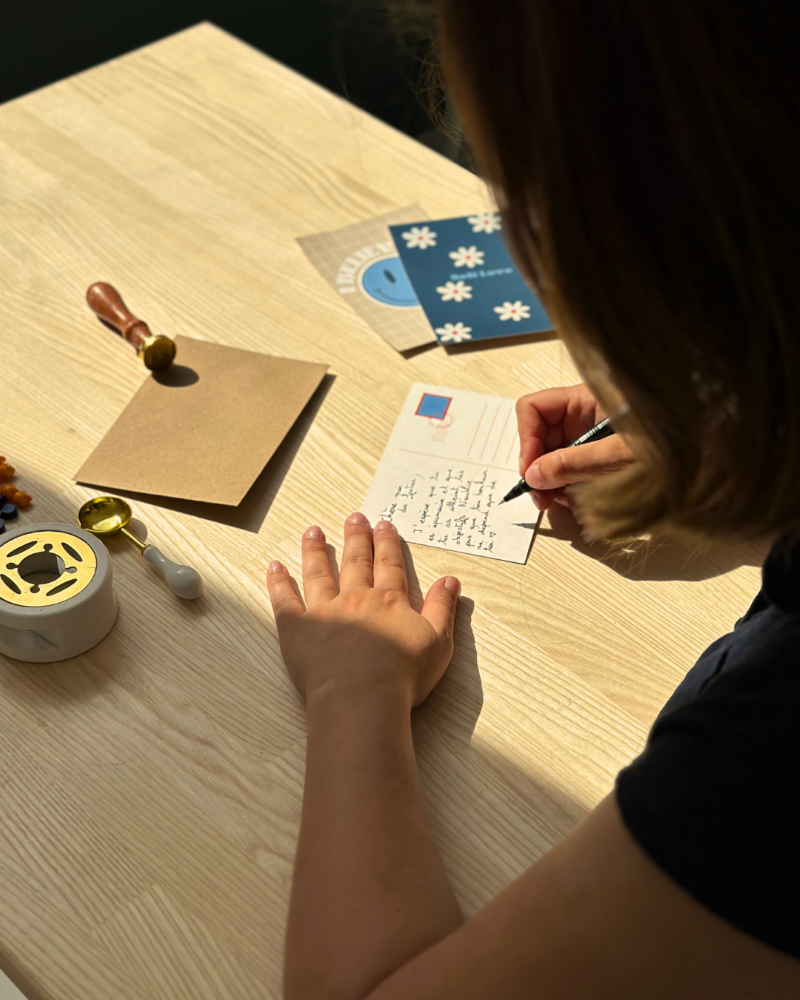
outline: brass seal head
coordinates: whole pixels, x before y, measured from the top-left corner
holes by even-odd
[[[162,335],[150,335],[144,339],[138,349],[138,357],[150,371],[158,372],[168,368],[172,363],[176,355],[176,344],[169,338]]]

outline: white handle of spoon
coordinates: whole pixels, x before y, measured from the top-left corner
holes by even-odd
[[[176,563],[166,557],[153,545],[148,545],[142,549],[142,556],[150,565],[154,566],[163,577],[174,594],[184,599],[190,600],[198,598],[203,593],[203,581],[197,570],[188,566]]]

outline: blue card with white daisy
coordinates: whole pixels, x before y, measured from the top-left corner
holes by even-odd
[[[501,216],[494,212],[482,212],[470,216],[390,226],[390,232],[411,285],[440,343],[455,344],[552,330],[553,326],[543,306],[514,265],[503,241]]]

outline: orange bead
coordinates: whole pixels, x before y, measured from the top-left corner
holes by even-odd
[[[8,480],[13,476],[15,472],[15,468],[13,466],[3,463],[5,464],[0,464],[0,480]]]
[[[16,491],[11,499],[11,501],[17,508],[24,509],[31,503],[32,497],[27,492],[21,491]]]
[[[18,492],[18,488],[15,484],[7,483],[0,484],[0,496],[1,496],[10,501],[15,493]]]

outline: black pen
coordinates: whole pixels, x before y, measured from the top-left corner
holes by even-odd
[[[574,447],[591,442],[600,440],[611,435],[615,432],[610,423],[610,418],[605,418],[589,430],[572,442],[566,447]],[[533,489],[522,477],[519,483],[510,490],[499,503],[504,503],[514,499]]]

